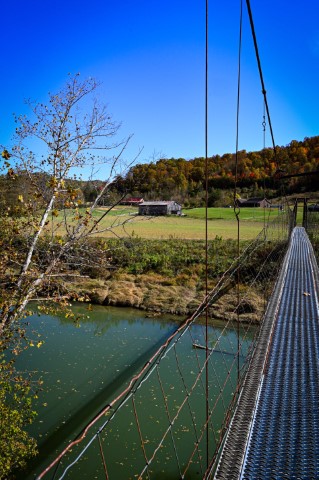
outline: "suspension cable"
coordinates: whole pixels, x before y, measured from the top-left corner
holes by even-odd
[[[262,124],[263,130],[263,149],[267,148],[266,147],[266,125],[267,127],[266,120],[266,112],[265,101],[263,101],[263,120]]]
[[[266,123],[266,110],[265,101],[263,101],[263,119],[262,123],[263,133],[263,150],[265,150],[266,146],[266,128],[267,124]],[[266,198],[266,193],[265,176],[263,179],[263,196],[265,200]],[[265,231],[266,223],[266,219],[265,206],[263,209],[263,217],[264,229]]]
[[[237,79],[238,77],[237,86],[237,99],[236,122],[236,142],[235,165],[235,174],[234,197],[234,212],[236,216],[238,224],[238,230],[239,228],[239,216],[240,210],[239,205],[237,201],[237,195],[238,173],[238,166],[239,160],[238,156],[239,146],[239,125],[240,103],[240,90],[241,84],[240,86],[241,78],[241,60],[242,38],[242,0],[241,0],[240,5],[240,17],[239,40],[238,63],[238,70]],[[239,251],[238,254],[239,257]]]
[[[205,335],[206,357],[206,369],[205,373],[206,393],[206,421],[208,424],[209,416],[209,382],[208,359],[209,355],[208,336],[208,67],[209,27],[209,0],[206,0],[205,23],[205,188],[206,192],[205,207],[205,293],[206,297],[205,314]],[[209,430],[207,427],[206,434],[206,468],[208,468],[209,462]]]
[[[262,95],[263,93],[269,127],[272,140],[272,143],[275,156],[275,160],[278,168],[277,156],[277,152],[274,137],[272,125],[270,115],[268,103],[267,98],[267,93],[265,87],[263,76],[257,41],[254,24],[250,3],[250,0],[246,0],[251,29],[255,50],[256,57],[257,61],[261,84],[262,88]]]
[[[240,253],[240,207],[238,203],[237,193],[238,175],[238,164],[239,160],[238,156],[239,146],[239,125],[240,103],[241,72],[241,61],[242,39],[242,0],[240,0],[240,13],[239,36],[238,63],[237,99],[236,122],[236,142],[235,165],[235,174],[234,197],[234,212],[236,217],[237,223],[237,257],[239,257]],[[238,268],[236,282],[237,304],[239,307],[240,299],[240,272]],[[239,326],[240,322],[239,315],[239,310],[237,307],[237,349],[239,354],[240,349],[239,338]],[[238,354],[237,363],[237,383],[239,383],[240,373],[240,362]]]

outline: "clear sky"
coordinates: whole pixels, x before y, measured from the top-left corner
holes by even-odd
[[[48,91],[56,92],[66,81],[68,72],[75,73],[80,72],[83,78],[92,76],[101,81],[100,99],[108,104],[114,119],[122,122],[121,137],[133,132],[134,137],[127,155],[132,155],[140,147],[144,147],[139,162],[147,161],[154,155],[190,158],[204,156],[204,114],[205,0],[89,0],[10,0],[1,4],[1,111],[0,143],[7,145],[14,131],[13,113],[27,113],[24,98],[46,101]],[[266,0],[250,0],[253,14],[276,144],[285,145],[294,139],[301,140],[307,136],[319,135],[319,0]],[[235,152],[236,103],[239,14],[239,0],[211,2],[209,16],[209,155]],[[263,146],[262,124],[263,102],[245,1],[242,66],[242,86],[239,149],[260,150]],[[269,133],[265,145],[271,146]]]

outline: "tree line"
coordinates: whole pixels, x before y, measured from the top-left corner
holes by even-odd
[[[156,162],[133,165],[125,174],[116,177],[105,195],[101,195],[100,204],[111,205],[128,196],[142,197],[148,200],[168,200],[173,199],[186,207],[194,207],[203,206],[205,201],[205,158],[199,157],[188,160],[181,158],[160,159]],[[239,194],[243,197],[256,196],[277,197],[280,193],[282,183],[281,176],[307,173],[319,170],[319,136],[307,137],[302,141],[293,140],[286,146],[276,147],[276,154],[272,148],[266,148],[259,151],[249,152],[242,150],[238,152],[237,175],[237,183]],[[228,153],[222,155],[215,155],[208,158],[208,198],[209,206],[225,206],[233,202],[233,192],[236,170],[236,155]],[[0,176],[0,205],[10,206],[12,214],[20,214],[19,193],[23,191],[25,197],[31,196],[34,202],[33,183],[28,172],[20,171],[18,178],[9,170],[7,174]],[[70,197],[80,205],[90,205],[103,190],[104,181],[96,179],[92,180],[66,179],[66,188],[69,194],[56,202],[56,206],[65,207],[64,200],[70,203]],[[284,180],[286,194],[291,194],[307,191],[317,191],[318,175],[305,175]],[[48,184],[49,180],[47,173],[37,173],[37,183]],[[43,198],[37,199],[40,207]]]
[[[156,163],[140,164],[133,166],[125,176],[118,177],[115,187],[118,193],[124,194],[128,193],[144,197],[151,200],[160,199],[167,200],[173,198],[186,206],[199,206],[203,204],[205,197],[205,158],[201,157],[188,160],[181,158],[160,159]],[[276,154],[272,148],[265,148],[260,151],[248,152],[244,150],[238,152],[238,162],[237,166],[238,186],[242,196],[256,196],[263,195],[265,190],[268,197],[274,197],[278,195],[281,183],[278,179],[283,175],[299,174],[319,170],[319,136],[306,138],[302,141],[293,140],[287,146],[277,147]],[[231,190],[234,188],[236,168],[236,154],[226,153],[222,155],[214,155],[208,159],[208,176],[209,202],[210,206],[220,206],[232,200]],[[293,193],[317,190],[318,176],[293,177],[284,181],[287,193]]]

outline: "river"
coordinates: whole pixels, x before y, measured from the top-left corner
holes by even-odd
[[[17,367],[22,370],[35,371],[35,377],[43,379],[43,389],[39,392],[34,406],[39,414],[30,429],[31,434],[37,439],[40,453],[36,460],[29,464],[28,471],[19,478],[28,479],[34,478],[62,448],[80,432],[84,425],[126,385],[131,377],[144,365],[147,360],[180,323],[180,318],[169,316],[162,316],[158,318],[148,318],[147,314],[136,309],[94,306],[90,312],[85,305],[74,305],[74,314],[81,313],[83,317],[77,326],[72,319],[50,316],[32,316],[29,320],[29,337],[32,345],[18,360]],[[116,434],[112,441],[109,436],[106,442],[111,450],[108,455],[108,467],[110,478],[123,479],[134,478],[132,471],[134,460],[133,448],[129,441],[131,419],[122,409],[124,413],[115,418]],[[95,451],[70,473],[64,478],[105,478]],[[179,347],[178,356],[186,375],[192,378],[195,368],[190,353],[191,344],[189,340],[186,346]],[[168,388],[183,391],[186,387],[178,378],[176,385],[172,381],[172,373],[177,369],[169,366],[168,361],[161,374]],[[153,419],[151,409],[158,407],[158,392],[152,383],[147,387],[155,401],[154,405],[147,399],[142,408]],[[222,365],[221,354],[216,353],[216,363],[220,378],[214,380],[216,392],[227,373],[227,365]],[[160,417],[154,424],[149,420],[143,429],[151,428],[146,437],[150,443],[163,422]],[[236,341],[234,331],[227,331],[221,347],[225,348]],[[174,477],[174,466],[169,454],[166,450],[167,470]],[[202,327],[198,325],[198,330],[194,326],[193,334],[201,343]],[[219,335],[222,330],[221,325],[210,329],[210,336]],[[251,334],[243,340],[243,352],[247,351],[251,340]],[[185,433],[190,429],[184,425],[181,429],[187,442],[191,441]],[[200,478],[200,472],[195,468],[193,474],[186,478]],[[121,437],[125,437],[124,447],[114,445]],[[140,399],[141,406],[147,394],[141,388]],[[232,389],[228,388],[226,404],[231,399]],[[183,422],[191,421],[185,415]],[[219,408],[221,418],[223,414],[223,408]],[[168,474],[163,476],[154,478],[168,478]],[[44,343],[37,348],[38,341]],[[121,461],[121,454],[125,460]]]

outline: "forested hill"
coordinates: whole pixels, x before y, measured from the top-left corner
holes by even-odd
[[[186,207],[196,207],[205,205],[205,158],[197,158],[189,160],[173,159],[162,159],[154,163],[134,165],[125,176],[119,176],[101,202],[107,205],[120,201],[125,195],[142,197],[146,200],[174,200]],[[271,147],[255,152],[240,151],[238,157],[238,193],[243,198],[254,196],[265,196],[271,199],[280,195],[281,185],[275,174],[278,167],[285,175],[319,171],[319,135],[299,141],[292,141],[289,145],[282,147],[277,147],[277,162]],[[217,155],[209,158],[208,199],[208,206],[225,206],[233,203],[233,192],[235,177],[235,154]],[[22,171],[17,175],[13,175],[10,169],[7,175],[0,175],[0,210],[3,205],[10,206],[12,212],[19,213],[19,198],[23,192],[24,201],[31,199],[36,208],[41,208],[41,200],[34,197],[32,182],[26,173]],[[90,203],[95,199],[103,184],[101,180],[89,181],[69,179],[66,188],[78,204]],[[319,191],[319,175],[311,175],[284,180],[286,194],[292,194],[303,192]],[[45,172],[37,174],[37,181],[50,186],[50,180]],[[63,203],[63,198],[56,201],[57,208],[61,207]]]
[[[137,194],[149,199],[167,199],[173,197],[183,203],[196,204],[202,195],[204,184],[205,158],[197,158],[190,160],[170,158],[172,159],[162,159],[152,164],[139,164],[133,167],[125,177],[119,177],[117,184],[117,189],[122,192],[128,192]],[[277,147],[277,161],[275,157],[273,149],[269,148],[254,152],[239,151],[238,162],[239,186],[244,194],[258,194],[260,190],[267,187],[269,196],[276,196],[276,182],[274,182],[274,176],[278,168],[288,174],[294,174],[319,170],[319,135],[299,141],[294,140],[286,146]],[[221,191],[232,189],[234,185],[235,167],[235,154],[227,153],[221,156],[217,155],[209,158],[209,188],[212,204],[219,201],[224,202]],[[318,190],[318,176],[306,176],[285,180],[288,193],[293,193],[305,190]]]

